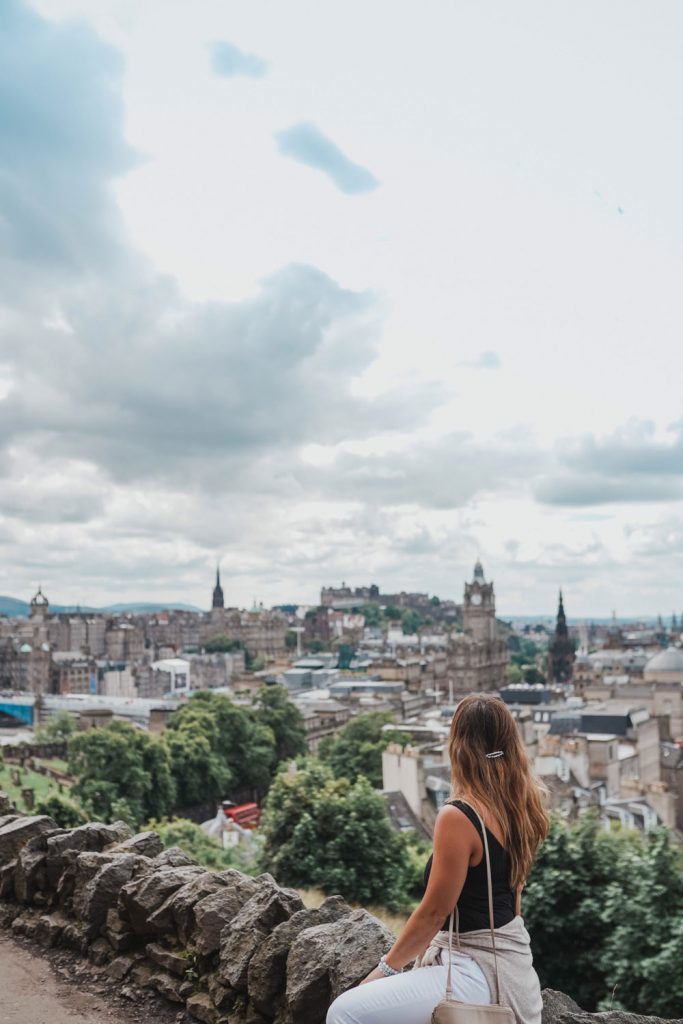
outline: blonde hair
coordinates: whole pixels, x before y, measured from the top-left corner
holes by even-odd
[[[532,771],[523,741],[511,712],[501,699],[489,694],[472,694],[459,702],[452,720],[449,739],[449,754],[451,763],[453,794],[488,810],[500,827],[511,864],[509,882],[512,889],[524,884],[539,846],[547,836],[550,821],[542,803],[543,787]],[[491,757],[485,755],[501,751],[502,755]]]

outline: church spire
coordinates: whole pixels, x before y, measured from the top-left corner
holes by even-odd
[[[571,679],[574,657],[574,644],[569,634],[564,607],[562,590],[560,588],[555,634],[549,646],[549,652],[548,665],[551,682],[567,682]]]
[[[224,596],[220,581],[220,567],[217,563],[216,572],[216,583],[213,591],[212,602],[212,608],[224,608]]]
[[[564,608],[562,591],[560,588],[559,595],[559,602],[556,623],[556,631],[555,636],[568,637],[568,629],[566,621],[566,616]]]

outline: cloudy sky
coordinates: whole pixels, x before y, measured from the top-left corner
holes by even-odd
[[[321,584],[370,583],[459,597],[478,553],[495,582],[501,614],[551,613],[562,585],[569,615],[668,614],[683,607],[683,64],[683,7],[675,0],[519,0],[371,0],[144,0],[3,0],[0,10],[0,593],[27,598],[39,581],[57,603],[166,599],[207,605],[216,559],[221,560],[228,603],[315,601]]]

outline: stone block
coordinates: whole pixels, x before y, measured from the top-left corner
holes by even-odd
[[[184,865],[180,867],[159,866],[158,859],[150,861],[152,868],[149,873],[124,885],[119,896],[118,909],[123,919],[129,921],[132,929],[137,935],[154,937],[159,934],[164,934],[162,930],[150,924],[150,918],[170,896],[193,878],[206,873],[203,868],[193,865]]]
[[[19,852],[28,841],[47,832],[53,832],[57,830],[57,825],[50,817],[41,815],[15,818],[0,827],[0,867],[4,866],[16,859]]]
[[[116,853],[132,853],[151,858],[155,858],[164,851],[163,844],[157,833],[152,831],[145,831],[147,832],[138,833],[127,839],[119,843],[113,848]]]
[[[394,937],[389,930],[365,910],[357,910],[334,922],[307,929],[296,938],[290,950],[287,963],[286,1000],[295,1021],[304,1020],[313,1024],[322,1024],[331,1001],[344,991],[360,982],[377,963],[379,959],[393,945]]]
[[[115,957],[110,963],[108,969],[108,974],[115,980],[120,981],[124,979],[135,965],[144,959],[143,954],[123,954]]]
[[[229,985],[238,991],[247,991],[249,962],[263,940],[276,926],[304,908],[303,902],[296,892],[268,884],[248,901],[221,933],[219,976]]]
[[[90,944],[88,951],[88,955],[91,962],[96,966],[102,966],[110,961],[114,955],[112,948],[104,937],[100,937]]]
[[[208,993],[204,992],[197,992],[189,996],[186,1002],[186,1008],[188,1013],[194,1018],[206,1024],[216,1024],[219,1015]]]
[[[258,1011],[268,1016],[272,1016],[276,1007],[284,994],[286,986],[286,965],[290,949],[295,939],[306,929],[333,922],[351,913],[351,909],[340,896],[331,896],[319,908],[301,910],[295,913],[287,920],[275,927],[271,933],[259,946],[249,962],[248,973],[248,989],[252,1003]]]
[[[51,914],[43,915],[38,919],[35,938],[40,944],[47,948],[51,948],[58,944],[63,934],[65,928],[69,922],[61,913],[57,912]]]
[[[258,880],[233,870],[220,873],[226,884],[212,895],[207,896],[194,906],[195,925],[194,930],[195,941],[198,952],[202,955],[208,955],[218,950],[220,943],[220,936],[223,929],[240,911],[245,904],[258,892],[260,887]]]
[[[171,950],[165,948],[157,943],[150,943],[145,947],[145,951],[148,958],[166,970],[183,977],[188,970],[189,962],[187,955],[184,956]]]
[[[194,931],[195,923],[194,907],[201,900],[225,887],[225,882],[219,874],[208,870],[192,878],[170,895],[148,919],[148,928],[150,932],[160,935],[173,931],[177,932],[180,942],[187,945]]]
[[[184,1003],[183,997],[180,993],[180,979],[165,972],[158,972],[151,973],[147,986],[155,991],[169,1001],[176,1003]]]

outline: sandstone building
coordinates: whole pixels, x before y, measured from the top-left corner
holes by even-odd
[[[506,669],[509,655],[506,641],[499,637],[496,619],[494,587],[492,582],[486,582],[482,563],[478,560],[475,566],[473,581],[464,585],[463,632],[451,634],[447,647],[448,674],[457,692],[486,691],[497,690],[505,684]]]

